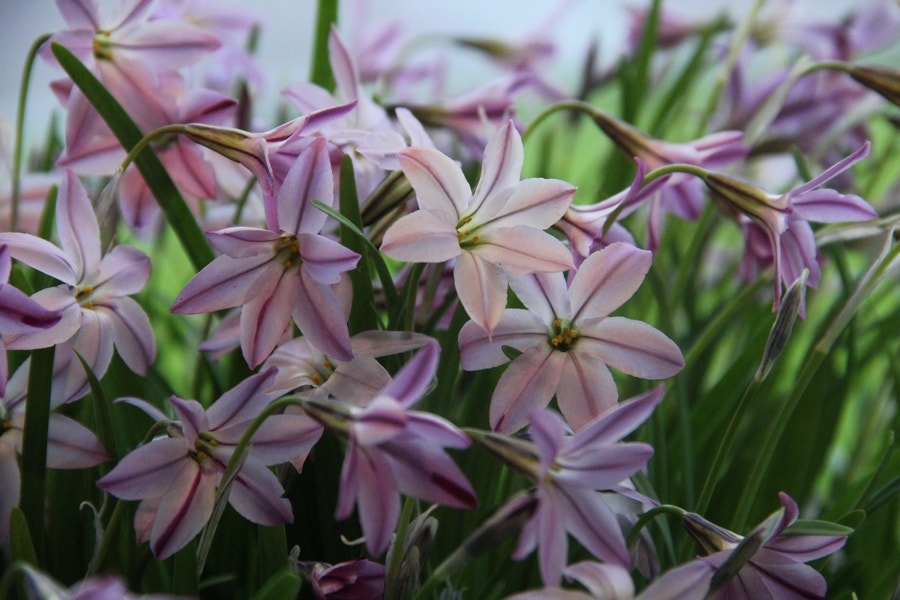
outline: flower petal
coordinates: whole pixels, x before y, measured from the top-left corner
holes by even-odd
[[[505,272],[498,266],[479,257],[470,252],[464,252],[457,258],[454,270],[454,281],[459,299],[471,319],[484,329],[490,336],[503,315],[507,298],[507,281]]]
[[[623,304],[638,289],[651,265],[652,255],[648,252],[620,242],[612,244],[589,256],[580,266],[569,288],[573,312],[572,320],[580,325],[579,319],[604,316],[609,314]]]
[[[565,360],[560,366],[562,371],[556,392],[558,405],[567,422],[576,431],[583,427],[594,418],[613,406],[618,398],[618,392],[609,369],[601,362],[585,356],[580,351],[583,340],[579,342],[579,349],[565,353],[554,352],[566,356]]]
[[[76,421],[60,414],[51,413],[49,423],[47,445],[47,466],[51,468],[70,469],[79,469],[88,468],[109,460],[111,456],[97,438],[94,433]]]
[[[460,168],[455,161],[433,148],[415,147],[398,152],[398,156],[403,172],[416,192],[416,196],[420,209],[428,209],[445,213],[451,215],[454,224],[468,211],[472,196],[471,189]]]
[[[492,429],[502,433],[513,433],[527,424],[527,416],[532,410],[545,407],[556,392],[562,374],[565,357],[564,353],[552,351],[549,346],[534,347],[527,350],[513,361],[506,369],[498,382],[491,400],[489,418]]]
[[[168,489],[184,463],[190,461],[185,440],[176,438],[163,438],[139,447],[128,454],[107,474],[97,481],[97,485],[105,491],[119,498],[127,500],[137,500],[161,495]]]
[[[284,491],[277,477],[265,467],[248,459],[239,471],[229,491],[228,501],[237,512],[252,522],[266,526],[273,526],[293,522],[293,514],[290,503],[287,499],[283,497]]]
[[[156,349],[154,335],[148,316],[136,301],[128,297],[121,297],[112,301],[108,301],[101,305],[96,305],[95,310],[107,312],[116,350],[128,367],[136,373],[143,375],[154,361]]]
[[[186,545],[206,524],[212,513],[215,498],[216,474],[208,468],[202,466],[193,460],[185,460],[175,477],[167,482],[167,492],[162,498],[157,510],[150,536],[150,547],[155,557],[159,560],[167,558]]]
[[[453,218],[446,212],[439,210],[421,209],[399,219],[386,231],[380,250],[392,258],[408,262],[444,262],[462,253]]]
[[[493,205],[492,201],[498,201],[506,197],[502,192],[513,189],[519,183],[524,157],[524,149],[521,137],[510,118],[506,124],[498,129],[485,147],[482,172],[473,196],[470,211],[493,216],[502,208],[503,204]]]
[[[601,360],[605,363],[627,374],[647,379],[656,379],[669,377],[679,372],[684,366],[684,359],[677,345],[661,332],[644,322],[620,317],[607,317],[580,323],[578,347],[578,351]]]
[[[329,285],[338,283],[341,278],[341,273],[351,270],[355,267],[360,258],[359,254],[347,248],[341,244],[322,235],[303,233],[299,235],[300,245],[300,252],[303,262],[303,269],[316,281],[322,284]]]
[[[574,263],[571,254],[562,242],[551,235],[534,227],[523,225],[486,231],[483,238],[472,250],[472,254],[476,254],[486,261],[497,264],[517,274],[528,274],[536,272],[553,272],[562,271],[572,268]]]
[[[285,177],[277,195],[278,229],[294,235],[302,233],[318,233],[324,225],[328,215],[312,206],[311,200],[316,200],[330,206],[334,204],[334,179],[325,138],[317,139],[302,150]]]
[[[101,254],[99,228],[93,207],[81,182],[71,170],[65,170],[56,208],[56,229],[58,233],[62,250],[71,259],[77,280],[81,281],[84,276],[93,271],[100,262]]]

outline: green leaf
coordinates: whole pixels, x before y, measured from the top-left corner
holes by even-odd
[[[91,391],[92,401],[92,406],[94,413],[95,428],[98,438],[108,451],[112,453],[116,460],[124,455],[117,446],[112,421],[109,403],[97,377],[89,365],[79,353],[75,353],[85,371]]]
[[[362,231],[362,230],[344,215],[336,211],[331,207],[323,203],[316,200],[311,200],[312,204],[318,209],[324,212],[336,220],[361,240],[371,252],[371,256],[374,262],[374,265],[381,281],[387,302],[388,307],[396,306],[402,301],[393,282],[392,276],[385,262],[381,256],[380,252]]]
[[[282,525],[269,527],[263,526],[257,526],[257,534],[259,545],[259,552],[258,561],[260,572],[260,581],[274,577],[282,566],[288,562],[287,545],[285,527]]]
[[[284,567],[268,580],[264,586],[253,596],[253,600],[288,600],[297,597],[301,588],[302,582],[299,576],[288,567]]]
[[[51,347],[32,351],[26,402],[25,421],[22,442],[22,458],[20,503],[31,534],[38,566],[42,566],[44,555],[45,501],[47,448],[51,393],[55,347]]]
[[[850,535],[856,530],[852,527],[832,522],[812,519],[798,519],[783,531],[781,535],[792,536],[804,535],[819,536],[835,536]],[[863,514],[863,519],[865,513],[862,511],[857,511]]]
[[[26,518],[22,510],[18,507],[14,507],[10,515],[9,534],[10,553],[13,560],[28,563],[33,565],[37,565],[37,558]]]
[[[163,166],[153,153],[146,149],[138,154],[134,161],[172,228],[181,242],[195,268],[199,271],[215,257],[193,215]],[[126,150],[130,150],[143,138],[143,134],[124,109],[97,78],[67,49],[57,43],[51,43],[51,50],[64,70],[96,109]]]
[[[355,182],[352,162],[348,155],[342,161],[340,172],[340,213],[356,226],[354,230],[342,223],[340,230],[340,240],[344,246],[360,254],[360,259],[356,267],[350,274],[353,289],[352,304],[348,325],[351,335],[359,332],[377,329],[378,325],[368,254],[369,248],[357,234],[362,228],[359,202]]]
[[[339,0],[319,0],[317,13],[315,35],[314,49],[310,74],[310,81],[332,92],[335,85],[335,78],[330,66],[328,43],[329,36],[332,25],[337,24]]]

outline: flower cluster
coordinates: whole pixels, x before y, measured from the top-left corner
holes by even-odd
[[[888,443],[866,448],[851,438],[888,439],[895,410],[898,299],[880,290],[898,255],[894,113],[900,72],[859,59],[899,38],[898,8],[874,2],[835,28],[754,10],[746,22],[685,20],[657,2],[648,12],[632,8],[629,44],[615,65],[601,66],[590,49],[577,88],[554,81],[554,38],[546,24],[519,40],[498,40],[462,35],[429,39],[483,59],[502,74],[485,84],[456,90],[451,55],[429,57],[415,31],[369,20],[364,0],[353,7],[361,30],[337,26],[336,2],[320,2],[311,79],[287,84],[277,116],[257,114],[268,75],[252,51],[265,20],[206,0],[56,0],[64,28],[41,40],[32,57],[61,76],[50,85],[65,118],[43,161],[23,162],[22,144],[0,145],[0,560],[0,591],[14,584],[58,597],[127,596],[125,581],[140,592],[294,598],[307,583],[317,599],[461,597],[558,598],[823,598],[831,581],[847,594],[872,578],[867,553],[846,542],[861,522],[900,497]],[[651,520],[675,513],[704,554],[693,558],[678,532]],[[755,56],[774,66],[771,54],[792,57],[776,74],[753,81]],[[546,23],[557,23],[580,10],[577,2],[561,2]],[[765,513],[777,492],[782,508],[753,529],[746,525]],[[841,551],[849,556],[818,569],[805,563]],[[71,517],[80,508],[94,510],[90,525]],[[547,123],[558,111],[588,118]],[[85,556],[59,556],[77,540]],[[613,90],[623,98],[621,115],[611,110]]]

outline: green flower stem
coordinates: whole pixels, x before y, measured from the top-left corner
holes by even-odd
[[[819,340],[814,344],[811,354],[806,360],[788,399],[784,403],[775,418],[771,421],[767,432],[762,436],[763,445],[749,475],[744,492],[741,496],[734,516],[734,528],[739,530],[743,529],[748,518],[752,502],[756,495],[789,419],[803,394],[837,339],[847,326],[863,301],[867,298],[886,275],[900,254],[900,244],[895,244],[893,240],[894,233],[893,229],[886,233],[886,243],[880,256],[859,281],[856,288],[838,312],[829,322]]]
[[[13,156],[13,167],[11,175],[11,212],[9,226],[11,231],[16,231],[18,224],[18,213],[20,198],[24,137],[25,115],[28,88],[35,59],[40,47],[50,38],[52,34],[44,34],[37,38],[30,48],[28,53],[23,71],[19,92],[15,132]]]
[[[582,112],[590,116],[596,115],[599,111],[596,107],[586,102],[577,100],[567,100],[559,102],[548,107],[536,116],[522,134],[522,141],[525,142],[540,124],[555,113],[565,110],[573,110]]]
[[[413,512],[417,502],[412,498],[407,497],[404,502],[402,512],[399,518],[393,544],[388,562],[388,569],[385,578],[385,585],[384,598],[392,598],[396,597],[398,582],[408,526],[412,519]]]
[[[123,172],[150,143],[157,138],[170,133],[183,133],[185,129],[185,125],[181,124],[170,124],[158,128],[151,131],[145,135],[132,147],[119,167],[118,172]]]
[[[231,456],[217,488],[213,512],[201,535],[197,550],[197,579],[202,575],[217,527],[226,506],[231,485],[245,461],[252,445],[251,441],[253,436],[266,419],[271,415],[290,406],[303,406],[303,401],[300,397],[292,396],[286,396],[272,402],[258,415],[244,432]]]
[[[662,504],[651,509],[641,515],[633,526],[626,539],[627,547],[632,547],[641,531],[652,519],[661,514],[673,514],[680,518],[684,517],[688,512],[683,509],[675,505]]]

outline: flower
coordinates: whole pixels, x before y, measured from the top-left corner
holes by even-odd
[[[506,309],[491,339],[474,322],[464,325],[459,335],[462,368],[466,370],[490,368],[508,361],[502,346],[509,346],[521,351],[502,375],[491,399],[490,424],[495,431],[510,433],[525,425],[528,412],[547,405],[555,393],[561,412],[576,431],[616,402],[618,394],[607,364],[631,375],[652,379],[668,377],[680,371],[684,363],[680,350],[668,337],[645,323],[627,318],[608,316],[635,292],[650,267],[651,253],[620,242],[598,251],[585,260],[567,285],[562,274],[540,274],[510,279],[510,286],[527,309]]]
[[[679,163],[711,168],[723,167],[739,160],[749,152],[750,148],[742,143],[743,135],[742,131],[724,131],[711,134],[690,142],[672,143],[653,138],[627,123],[598,110],[592,110],[591,115],[599,128],[630,158],[640,158],[651,171],[669,164]],[[695,220],[699,217],[704,201],[702,187],[695,178],[686,174],[676,173],[665,178],[665,184],[654,194],[650,196],[650,209],[648,233],[650,250],[658,249],[662,230],[663,211],[671,211],[682,219]]]
[[[217,487],[241,437],[256,417],[276,396],[268,391],[274,378],[274,368],[249,377],[224,394],[207,411],[195,400],[187,400],[172,396],[170,402],[179,420],[168,425],[168,437],[155,439],[128,454],[106,475],[96,482],[100,488],[121,499],[141,501],[135,516],[135,528],[139,542],[149,540],[151,551],[159,560],[168,557],[188,543],[203,527],[211,516]],[[270,415],[254,434],[248,453],[229,491],[228,501],[237,512],[252,522],[269,526],[292,522],[293,515],[280,483],[267,466],[285,462],[308,449],[319,437],[322,428],[310,425],[301,415]]]
[[[203,269],[184,287],[172,307],[172,312],[189,314],[210,312],[240,305],[241,348],[248,365],[256,368],[272,351],[292,319],[312,344],[323,353],[344,361],[352,359],[346,318],[333,287],[341,282],[342,274],[356,265],[359,255],[320,233],[328,216],[313,207],[311,200],[315,199],[330,205],[334,202],[332,173],[324,138],[318,138],[305,149],[289,172],[278,192],[276,222],[267,229],[248,227],[230,227],[207,234],[212,244],[223,253]]]
[[[382,600],[384,592],[385,565],[364,559],[355,560],[332,565],[317,563],[313,566],[310,574],[314,594],[318,600]]]
[[[423,347],[364,408],[326,399],[308,398],[303,407],[309,415],[348,439],[347,451],[340,476],[340,490],[335,516],[339,519],[347,518],[356,504],[367,547],[373,555],[380,555],[387,547],[400,514],[400,494],[456,508],[474,508],[477,502],[474,490],[450,457],[444,452],[444,448],[467,448],[471,443],[468,437],[448,421],[437,416],[408,409],[420,399],[428,388],[437,366],[440,345],[433,341]]]
[[[851,194],[842,194],[832,189],[815,189],[845,171],[869,153],[871,143],[867,143],[808,182],[780,195],[770,194],[748,183],[719,173],[709,172],[702,177],[721,209],[744,225],[750,259],[766,264],[770,262],[774,267],[775,296],[773,310],[777,310],[780,303],[783,286],[789,286],[798,279],[804,268],[810,270],[806,285],[816,288],[819,278],[818,253],[810,221],[826,223],[869,220],[878,215],[862,197]],[[753,243],[761,231],[768,238],[769,252],[754,250],[760,246]],[[805,314],[801,308],[801,317]]]
[[[74,348],[84,359],[97,377],[102,377],[110,363],[114,348],[132,371],[143,375],[155,357],[155,342],[149,320],[142,308],[129,296],[141,290],[149,277],[150,260],[142,251],[128,246],[116,246],[104,256],[101,252],[100,231],[94,211],[85,189],[75,174],[68,170],[64,174],[56,208],[56,230],[61,243],[58,247],[36,236],[14,232],[0,233],[0,243],[7,246],[12,257],[62,282],[60,285],[42,290],[32,296],[33,300],[49,311],[58,311],[62,316],[56,326],[8,337],[7,344],[8,349],[31,349],[47,347],[74,338]],[[73,361],[65,394],[71,400],[88,390],[79,361]]]
[[[581,584],[587,589],[587,593],[565,590],[556,586],[532,591],[515,594],[506,598],[506,600],[632,600],[634,596],[634,584],[628,571],[619,565],[589,561],[581,561],[566,567],[562,575],[567,579],[576,581]]]
[[[543,230],[558,221],[570,204],[576,189],[561,180],[531,178],[519,181],[524,152],[521,138],[510,120],[506,125],[498,130],[485,150],[481,177],[473,195],[460,167],[447,156],[431,148],[410,148],[399,153],[402,170],[416,191],[419,210],[401,218],[385,234],[382,251],[393,258],[410,262],[441,262],[455,258],[454,279],[459,298],[471,318],[490,335],[499,321],[506,303],[507,272],[522,274],[561,271],[572,267],[572,257],[562,243]]]
[[[692,597],[710,597],[715,600],[774,600],[816,598],[825,598],[826,582],[820,572],[803,563],[831,554],[841,548],[846,540],[846,535],[792,535],[787,529],[798,518],[798,507],[791,497],[782,492],[778,494],[782,507],[746,537],[742,537],[709,522],[694,513],[689,513],[682,519],[688,531],[698,542],[707,554],[691,562],[668,571],[639,596],[640,600],[659,600]]]
[[[537,547],[541,574],[545,585],[554,586],[560,582],[567,559],[567,532],[577,539],[594,556],[606,562],[627,568],[630,563],[629,552],[616,514],[598,490],[615,492],[626,488],[621,484],[646,464],[654,449],[645,443],[625,443],[618,441],[645,421],[662,398],[663,388],[659,386],[652,391],[615,406],[604,412],[573,435],[567,435],[565,424],[559,416],[547,410],[536,410],[528,414],[532,442],[494,433],[484,434],[479,441],[489,450],[531,479],[537,487],[538,506],[533,516],[524,526],[512,558],[522,559]]]

